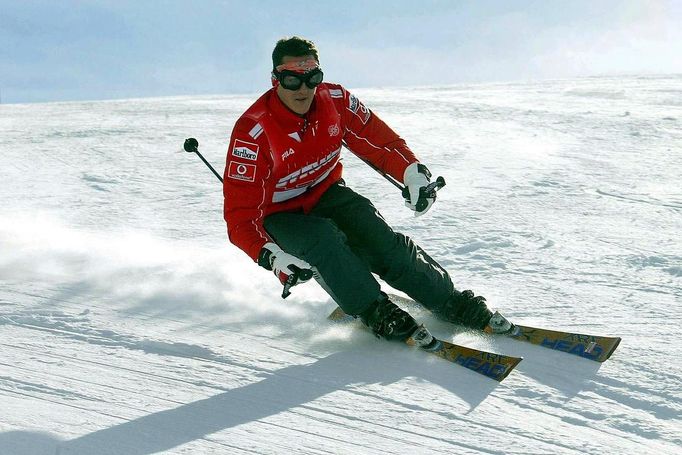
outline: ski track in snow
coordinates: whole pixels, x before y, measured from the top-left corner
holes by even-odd
[[[448,181],[431,213],[415,220],[392,187],[346,151],[344,160],[347,183],[370,197],[393,226],[410,235],[449,270],[458,288],[472,288],[513,320],[529,325],[624,337],[612,358],[602,365],[524,343],[458,330],[401,299],[435,334],[461,344],[525,358],[502,384],[456,366],[375,338],[355,324],[334,325],[324,319],[335,305],[315,284],[296,287],[291,297],[283,302],[275,279],[227,243],[222,215],[222,193],[217,181],[196,157],[180,151],[184,137],[197,136],[202,152],[218,170],[224,166],[224,152],[232,124],[256,96],[190,97],[0,106],[0,145],[3,157],[0,209],[0,455],[172,454],[414,454],[488,453],[493,454],[682,453],[682,349],[678,339],[682,293],[682,185],[681,77],[658,76],[419,88],[356,90],[361,99],[401,134],[432,171]]]

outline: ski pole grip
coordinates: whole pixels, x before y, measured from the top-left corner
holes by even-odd
[[[428,196],[433,197],[435,196],[435,192],[439,190],[446,185],[446,183],[443,177],[439,176],[434,182],[429,183],[426,187],[422,187],[421,196],[426,197]],[[409,201],[410,199],[410,194],[408,186],[403,186],[401,191],[403,198]]]
[[[420,191],[420,196],[418,201],[416,205],[416,210],[419,212],[423,211],[427,206],[428,204],[427,198],[436,198],[436,192],[446,185],[444,178],[440,176],[433,182],[429,183],[426,187],[422,187]],[[402,188],[402,195],[405,200],[409,202],[410,200],[410,195],[409,190],[407,186]]]
[[[282,294],[282,298],[285,299],[291,294],[291,288],[300,282],[305,282],[309,280],[313,277],[313,271],[310,269],[303,269],[298,267],[294,265],[288,265],[289,269],[294,271],[289,275],[284,285]]]
[[[426,187],[425,191],[428,193],[434,193],[439,190],[446,185],[446,183],[443,177],[439,176],[440,177],[437,177],[436,181],[431,183]]]
[[[193,138],[187,138],[184,142],[184,150],[189,153],[197,153],[198,151],[198,144],[199,146],[197,139]]]
[[[416,207],[417,213],[425,210],[428,205],[428,198],[436,199],[436,192],[440,189],[445,186],[445,181],[443,177],[439,176],[436,181],[432,182],[420,191],[420,196]]]

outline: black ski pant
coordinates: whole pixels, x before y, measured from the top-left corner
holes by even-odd
[[[317,269],[320,284],[346,313],[356,315],[367,309],[380,295],[380,285],[372,274],[376,274],[392,287],[401,291],[431,310],[439,310],[454,291],[453,284],[447,272],[407,236],[393,231],[370,201],[347,187],[341,180],[330,187],[309,214],[298,212],[281,212],[267,216],[264,221],[266,231],[284,251],[305,261]]]

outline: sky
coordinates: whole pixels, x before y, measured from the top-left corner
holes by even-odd
[[[0,102],[17,103],[209,94],[260,93],[269,87],[272,48],[280,37],[298,35],[315,41],[326,79],[351,88],[438,85],[465,83],[517,81],[623,74],[682,74],[682,0],[469,0],[316,1],[122,0],[0,0]]]

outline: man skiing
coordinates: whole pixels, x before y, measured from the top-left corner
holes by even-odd
[[[468,291],[457,291],[446,271],[407,236],[393,231],[370,201],[345,185],[340,158],[342,146],[404,185],[409,191],[408,207],[421,216],[435,201],[435,192],[424,193],[432,175],[396,133],[341,85],[324,82],[317,49],[313,42],[297,37],[279,40],[273,51],[272,88],[260,97],[236,122],[230,139],[224,176],[224,213],[229,239],[261,266],[274,272],[283,284],[291,286],[307,278],[300,271],[314,270],[317,281],[346,313],[358,317],[378,336],[390,340],[407,340],[419,327],[414,319],[390,300],[372,274],[376,274],[391,286],[404,292],[442,319],[476,329],[482,329],[488,325],[492,315],[483,298]]]

